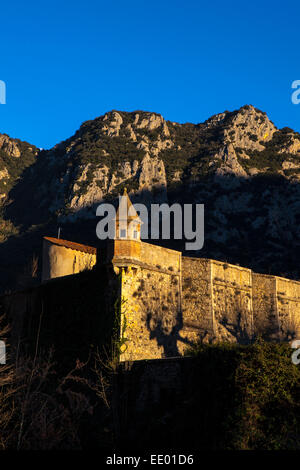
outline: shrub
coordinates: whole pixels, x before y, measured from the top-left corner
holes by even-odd
[[[198,400],[200,404],[197,408],[199,422],[210,419],[202,424],[204,429],[207,424],[209,430],[213,434],[213,427],[216,434],[208,445],[223,449],[269,450],[300,449],[300,438],[299,434],[300,418],[299,394],[300,390],[300,368],[294,365],[291,360],[291,349],[287,343],[267,343],[259,340],[251,346],[231,345],[207,345],[199,344],[188,352],[197,358],[197,368],[201,371],[202,387]]]

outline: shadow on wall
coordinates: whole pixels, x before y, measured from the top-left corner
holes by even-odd
[[[245,316],[242,312],[238,311],[236,315],[236,323],[230,323],[226,317],[222,318],[220,322],[220,325],[225,328],[228,333],[235,339],[237,343],[246,345],[254,342],[254,334],[250,334],[249,327],[245,322]]]
[[[171,357],[180,356],[180,353],[178,349],[178,341],[193,347],[194,343],[185,338],[180,335],[180,331],[182,330],[183,326],[182,312],[179,311],[176,317],[174,326],[170,328],[166,327],[164,318],[155,318],[155,313],[147,313],[146,323],[149,333],[149,339],[151,340],[155,339],[157,341],[157,345],[163,347],[164,357]],[[155,325],[153,328],[153,319]]]

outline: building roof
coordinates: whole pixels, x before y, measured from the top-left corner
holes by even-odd
[[[123,220],[123,216],[127,221],[135,220],[140,223],[142,222],[137,213],[129,197],[127,192],[127,188],[125,188],[124,191],[123,195],[120,197],[119,201],[119,206],[117,211],[116,216],[117,221],[122,220]]]
[[[44,240],[48,241],[54,244],[65,247],[70,249],[79,251],[92,254],[96,254],[97,250],[95,247],[93,247],[86,245],[81,244],[65,240],[51,237],[44,237]]]

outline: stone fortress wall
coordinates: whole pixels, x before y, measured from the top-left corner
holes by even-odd
[[[118,239],[109,241],[105,255],[101,252],[97,254],[97,266],[111,266],[120,283],[121,325],[125,326],[124,336],[126,340],[122,350],[121,361],[127,361],[179,356],[184,354],[188,347],[200,340],[207,342],[237,342],[247,344],[257,336],[261,336],[268,340],[290,340],[300,336],[300,282],[269,275],[258,274],[249,269],[210,259],[185,257],[180,252],[143,242],[139,240]],[[96,249],[60,240],[47,238],[44,244],[44,265],[43,272],[48,274],[44,279],[63,276],[91,268],[96,264]]]
[[[122,326],[126,321],[126,330],[124,334],[128,339],[122,355],[122,360],[134,360],[148,358],[159,358],[167,356],[178,356],[176,333],[181,327],[181,253],[176,251],[142,242],[115,240],[112,261],[115,271],[120,274],[121,280]]]
[[[121,271],[122,280],[123,314],[126,318],[127,326],[125,335],[128,339],[126,351],[121,356],[121,361],[157,358],[183,355],[189,346],[200,340],[207,342],[235,342],[246,344],[258,336],[263,336],[266,340],[285,341],[300,337],[300,282],[269,275],[258,274],[249,269],[209,259],[181,257],[181,271],[163,271],[162,267],[153,268],[128,266]]]

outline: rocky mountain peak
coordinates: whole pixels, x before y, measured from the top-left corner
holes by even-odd
[[[300,174],[300,135],[289,128],[277,129],[263,112],[248,104],[235,111],[219,113],[201,124],[186,123],[180,124],[165,120],[160,114],[139,110],[128,112],[113,110],[95,119],[84,122],[73,136],[36,156],[38,151],[35,147],[0,133],[0,239],[5,241],[20,231],[30,238],[26,230],[39,225],[42,234],[50,220],[55,226],[54,233],[58,226],[74,227],[74,239],[84,243],[87,224],[94,227],[96,205],[103,201],[115,201],[126,185],[134,200],[147,203],[156,202],[204,203],[206,208],[205,251],[192,254],[237,262],[261,272],[269,270],[267,252],[272,254],[274,270],[281,274],[281,259],[287,259],[288,253],[279,257],[277,253],[287,251],[290,241],[299,240]],[[292,255],[290,273],[298,271],[298,265],[294,265]],[[79,237],[77,228],[83,228]]]
[[[102,130],[106,135],[111,136],[119,136],[120,132],[121,126],[123,123],[123,119],[121,115],[117,112],[113,111],[111,113],[107,113],[103,118],[103,122],[105,123],[102,128]]]
[[[257,109],[252,106],[244,106],[232,117],[230,129],[226,130],[225,134],[225,138],[234,142],[235,146],[248,149],[259,150],[264,150],[264,144],[272,139],[273,135],[277,130],[275,126],[269,119],[266,114]]]
[[[238,110],[231,112],[226,111],[216,115],[206,121],[205,123],[209,128],[218,127],[216,126],[223,128],[224,141],[227,143],[231,143],[236,147],[243,149],[254,150],[263,150],[266,142],[270,141],[277,130],[276,126],[271,122],[265,113],[250,105],[245,105]]]
[[[204,177],[212,176],[223,186],[240,184],[243,179],[251,178],[259,173],[274,171],[296,178],[299,164],[292,155],[297,155],[300,148],[300,140],[292,130],[279,131],[263,112],[251,105],[246,105],[235,111],[226,111],[210,118],[202,124],[179,124],[167,121],[159,114],[140,110],[129,112],[114,110],[108,112],[104,115],[84,123],[76,134],[47,153],[50,166],[48,173],[50,176],[56,167],[55,175],[60,174],[58,179],[45,185],[45,193],[40,195],[41,204],[47,206],[49,188],[54,188],[49,209],[53,212],[61,211],[70,220],[74,217],[88,215],[93,216],[93,205],[108,197],[116,196],[121,192],[125,183],[132,192],[146,192],[159,191],[161,200],[165,200],[170,186],[184,182],[187,187],[193,186]]]
[[[128,135],[128,130],[132,140],[136,141],[137,137],[136,132],[141,133],[140,131],[144,130],[145,132],[160,129],[164,136],[168,137],[170,133],[166,122],[162,116],[156,113],[140,111],[128,112],[110,111],[101,118],[99,118],[102,122],[102,130],[105,135],[114,136],[120,136],[121,133]]]
[[[14,139],[11,139],[8,135],[4,134],[0,134],[0,150],[2,150],[8,155],[11,157],[16,157],[16,158],[20,157],[21,153],[19,147]]]

